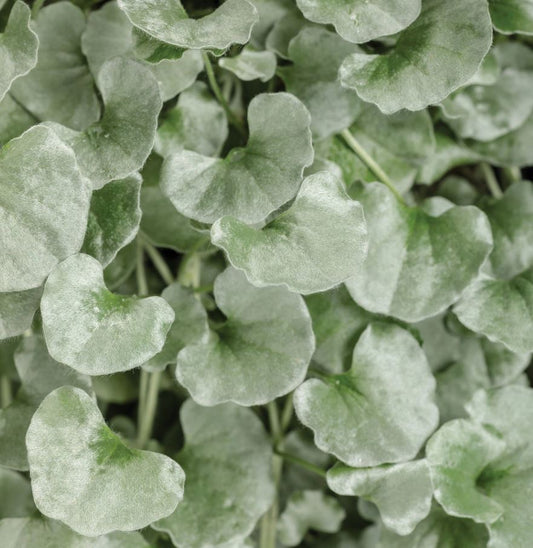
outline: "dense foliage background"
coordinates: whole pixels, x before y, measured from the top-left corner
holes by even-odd
[[[189,0],[45,1],[0,0],[0,547],[86,547],[273,548],[280,546],[336,548],[526,548],[532,544],[531,494],[533,490],[533,398],[528,369],[533,349],[533,138],[533,0]]]

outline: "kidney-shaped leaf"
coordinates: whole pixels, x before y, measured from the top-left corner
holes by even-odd
[[[212,242],[225,251],[232,265],[244,271],[248,279],[256,286],[285,285],[292,291],[307,294],[329,289],[339,284],[360,270],[367,253],[367,231],[362,206],[348,196],[341,182],[330,173],[322,172],[310,176],[305,179],[291,207],[261,229],[257,230],[232,217],[223,217],[212,226]]]
[[[415,456],[438,423],[438,411],[434,402],[435,394],[435,382],[424,354],[414,337],[402,328],[389,324],[371,324],[364,332],[355,346],[351,369],[344,374],[328,376],[322,380],[310,379],[296,390],[294,400],[295,410],[300,420],[315,432],[315,444],[322,450],[331,453],[349,466],[364,467],[407,460]]]
[[[271,504],[274,492],[271,470],[272,451],[270,442],[258,417],[250,410],[230,404],[226,404],[212,408],[204,408],[189,400],[181,407],[181,420],[185,436],[185,446],[177,457],[186,474],[186,485],[185,496],[173,514],[153,524],[154,529],[168,533],[177,548],[203,548],[228,542],[227,546],[239,546],[239,542],[250,534],[259,518]]]
[[[346,58],[340,70],[340,77],[343,85],[355,89],[363,100],[374,103],[385,113],[389,114],[402,109],[419,110],[441,101],[453,91],[468,81],[478,69],[492,42],[492,28],[486,0],[423,0],[421,13],[414,23],[400,34],[396,43],[389,52],[381,55],[356,53]]]
[[[80,372],[92,375],[110,374],[139,366],[161,351],[168,331],[174,319],[174,312],[168,303],[159,296],[141,299],[134,296],[124,296],[111,293],[104,284],[101,264],[95,259],[83,253],[71,257],[59,265],[49,277],[45,285],[41,306],[43,329],[50,354],[57,360],[70,366]]]
[[[231,215],[243,221],[252,223],[264,220],[269,214],[294,197],[301,181],[303,169],[312,163],[313,151],[311,143],[310,118],[308,111],[298,99],[287,93],[259,94],[250,102],[248,113],[250,136],[246,147],[232,149],[225,159],[206,157],[191,151],[184,151],[168,156],[163,166],[161,178],[162,189],[180,213],[201,222],[211,223],[225,215]]]
[[[90,203],[90,190],[88,182],[81,176],[72,150],[62,142],[51,129],[37,125],[3,147],[0,153],[0,224],[2,228],[0,235],[0,292],[20,291],[40,286],[54,266],[60,261],[79,250],[82,245]]]
[[[197,402],[203,405],[215,405],[228,400],[246,406],[263,404],[291,391],[302,382],[314,349],[314,341],[309,314],[301,297],[281,287],[258,288],[250,284],[242,273],[230,267],[216,278],[214,290],[215,299],[219,308],[226,317],[226,321],[206,335],[201,342],[184,348],[178,355],[176,374],[179,382],[185,386]]]
[[[131,449],[113,432],[108,428],[96,404],[85,392],[73,387],[61,387],[47,396],[33,416],[26,438],[33,494],[37,508],[47,516],[61,521],[82,535],[97,536],[116,530],[130,531],[144,527],[156,520],[171,514],[183,497],[184,473],[177,463],[165,455]]]

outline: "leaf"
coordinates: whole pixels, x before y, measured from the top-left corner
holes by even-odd
[[[24,291],[7,293],[0,293],[0,339],[4,339],[22,334],[31,327],[34,315],[39,306],[42,290],[41,286],[36,288]]]
[[[350,466],[365,467],[402,461],[414,458],[438,423],[438,411],[434,401],[435,380],[431,374],[425,357],[416,340],[406,331],[397,326],[388,324],[371,324],[362,334],[354,349],[351,369],[343,374],[308,380],[296,390],[294,398],[295,409],[299,419],[314,432],[317,448],[332,454]]]
[[[4,548],[18,548],[24,546],[45,546],[67,548],[123,548],[148,548],[149,546],[140,533],[135,532],[131,533],[115,532],[96,538],[89,538],[79,535],[60,522],[38,516],[33,517],[14,519],[7,519],[0,521],[0,542]]]
[[[239,54],[233,57],[226,57],[219,60],[220,67],[233,73],[240,79],[244,81],[249,81],[258,79],[263,82],[266,82],[274,76],[276,69],[276,57],[271,51],[257,51],[246,45]]]
[[[85,58],[81,50],[81,36],[86,26],[86,19],[82,10],[69,2],[60,2],[41,9],[35,22],[35,28],[39,41],[39,48],[37,64],[27,75],[14,83],[11,93],[23,106],[40,120],[50,120],[64,125],[75,130],[82,130],[100,118],[100,106],[94,88],[94,82]]]
[[[257,288],[250,284],[242,273],[229,267],[217,277],[214,287],[214,295],[218,307],[225,317],[225,321],[218,326],[214,326],[201,342],[188,346],[179,353],[176,372],[178,381],[187,388],[196,402],[209,406],[228,401],[247,406],[264,404],[295,389],[303,380],[314,349],[314,340],[309,315],[302,298],[281,287]]]
[[[329,173],[323,172],[307,177],[303,182],[295,200],[289,208],[259,231],[231,217],[224,217],[214,224],[211,231],[212,243],[225,251],[231,264],[244,271],[248,279],[256,286],[285,285],[292,291],[307,294],[327,290],[339,284],[361,269],[367,250],[367,231],[362,206],[348,197],[341,182]]]
[[[14,138],[19,136],[37,122],[34,116],[32,115],[16,102],[10,94],[6,94],[0,102],[0,146]]]
[[[388,53],[382,55],[372,54],[353,54],[346,58],[340,69],[339,75],[343,85],[355,89],[362,100],[376,104],[384,114],[391,114],[402,109],[419,110],[439,102],[470,79],[478,69],[492,42],[492,30],[487,4],[484,0],[423,0],[420,16],[405,30],[400,33],[396,43]]]
[[[175,314],[175,319],[167,335],[163,349],[146,363],[143,367],[153,369],[162,369],[170,363],[175,363],[178,352],[185,346],[199,342],[208,331],[207,315],[202,305],[192,292],[184,288],[179,283],[175,283],[166,287],[161,295],[173,309]]]
[[[139,387],[135,377],[130,371],[123,373],[118,373],[110,375],[98,376],[91,377],[94,390],[97,398],[105,402],[123,404],[135,401],[139,395]]]
[[[117,530],[129,531],[141,528],[173,512],[183,496],[184,474],[180,466],[167,456],[128,448],[119,437],[108,428],[95,402],[81,390],[71,387],[61,387],[47,396],[33,416],[26,438],[33,494],[36,505],[41,512],[47,516],[61,521],[78,533],[87,536],[97,536]]]
[[[72,150],[61,142],[51,129],[37,125],[4,146],[0,154],[0,191],[1,201],[0,218],[2,229],[0,236],[0,292],[12,292],[36,288],[42,284],[53,267],[60,261],[79,250],[83,241],[90,201],[90,189],[86,180],[81,176]]]
[[[337,72],[344,58],[351,53],[361,51],[358,47],[345,41],[337,35],[319,27],[305,28],[294,38],[290,42],[288,52],[292,65],[279,67],[278,72],[284,81],[287,90],[297,96],[311,112],[311,127],[316,138],[321,139],[347,128],[356,118],[360,109],[361,102],[355,93],[342,87],[337,78]]]
[[[2,100],[15,80],[28,73],[37,64],[37,53],[39,42],[36,34],[30,27],[30,9],[26,4],[19,0],[13,4],[4,32],[0,36],[0,64],[3,68],[0,77],[0,100]]]
[[[264,48],[268,34],[277,21],[282,20],[297,9],[292,4],[292,0],[251,0],[252,4],[256,7],[258,14],[258,19],[253,26],[250,41],[251,45],[259,49]]]
[[[328,471],[327,478],[328,486],[336,493],[341,495],[358,496],[375,504],[378,508],[384,525],[389,529],[400,535],[409,535],[422,520],[427,517],[430,511],[433,492],[428,464],[424,459],[415,461],[391,465],[384,465],[379,467],[355,469],[338,464]]]
[[[149,69],[136,62],[126,58],[115,58],[106,62],[98,74],[97,83],[105,106],[103,118],[82,132],[77,132],[52,123],[48,123],[60,137],[73,148],[82,173],[91,180],[94,189],[100,188],[110,181],[123,178],[142,167],[152,148],[157,124],[157,117],[162,106],[158,85]]]
[[[289,59],[289,46],[292,39],[296,37],[299,32],[305,28],[309,28],[314,27],[319,28],[319,26],[311,23],[305,19],[295,6],[292,6],[292,9],[286,13],[284,17],[277,20],[268,34],[265,44],[266,49],[273,52],[279,57],[283,59]]]
[[[50,275],[45,285],[41,306],[44,333],[49,351],[52,357],[82,373],[93,375],[109,374],[135,368],[146,362],[163,348],[167,333],[174,319],[174,312],[164,299],[153,297],[141,299],[134,296],[124,296],[109,292],[104,283],[101,264],[95,259],[85,254],[77,254],[61,263]]]
[[[257,11],[254,5],[246,0],[227,0],[213,12],[199,19],[190,19],[179,0],[168,2],[164,0],[147,0],[140,2],[133,0],[118,0],[118,4],[133,24],[140,29],[160,41],[187,49],[213,49],[224,50],[234,43],[245,44],[249,40],[252,27],[258,18]]]
[[[312,164],[313,152],[311,144],[310,117],[307,110],[298,99],[287,93],[261,94],[253,98],[249,105],[248,116],[250,136],[246,147],[232,149],[225,159],[210,158],[191,151],[184,151],[169,156],[164,163],[161,176],[161,188],[179,212],[185,216],[201,222],[211,223],[227,214],[246,222],[252,223],[264,220],[269,214],[294,197],[300,184],[304,167]]]
[[[24,476],[14,471],[1,468],[0,473],[0,540],[2,539],[2,524],[6,518],[18,518],[28,516],[36,510],[33,501],[30,483]],[[5,546],[4,541],[1,545]]]
[[[489,0],[489,7],[493,25],[495,29],[502,33],[507,34],[517,33],[529,35],[533,34],[533,2],[530,0]]]
[[[163,157],[184,150],[190,150],[206,156],[216,156],[220,153],[228,134],[228,123],[223,109],[217,101],[213,98],[205,84],[201,82],[197,82],[191,87],[181,93],[176,106],[166,113],[165,119],[158,129],[155,144],[155,151]]]
[[[363,205],[369,233],[369,247],[367,259],[356,274],[345,283],[351,295],[359,305],[372,312],[385,314],[411,323],[438,314],[459,299],[464,290],[477,276],[481,267],[492,248],[492,238],[490,226],[484,214],[474,206],[458,207],[444,201],[427,200],[423,207],[411,207],[401,204],[384,185],[373,183],[357,189],[352,194]]]
[[[480,197],[479,191],[465,178],[455,175],[449,175],[439,184],[438,191],[439,195],[458,205],[475,205]]]
[[[368,2],[364,0],[355,0],[349,3],[342,0],[297,0],[297,5],[307,19],[317,23],[332,24],[337,32],[346,40],[356,43],[364,43],[383,36],[395,34],[410,25],[420,14],[421,0],[410,0],[403,2],[399,0],[372,2]]]
[[[299,546],[309,529],[327,533],[334,533],[338,531],[346,515],[345,511],[337,500],[333,497],[325,495],[322,491],[316,490],[295,491],[289,499],[283,512],[279,517],[278,526],[279,539],[284,546]]]
[[[118,251],[133,240],[138,230],[142,213],[140,207],[140,199],[141,177],[136,173],[127,178],[109,183],[103,188],[94,192],[92,196],[87,229],[84,243],[82,247],[82,252],[93,256],[105,267],[115,258]]]
[[[226,542],[232,547],[251,533],[260,516],[268,509],[275,494],[271,473],[272,452],[270,442],[257,416],[250,410],[230,404],[222,405],[211,409],[202,407],[189,400],[181,407],[181,420],[185,437],[185,447],[177,456],[185,472],[187,481],[184,499],[174,513],[152,525],[154,529],[167,533],[177,548],[196,548],[219,545]]]

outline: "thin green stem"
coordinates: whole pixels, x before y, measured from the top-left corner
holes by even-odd
[[[269,420],[271,434],[273,441],[274,446],[279,442],[282,435],[282,432],[280,419],[277,405],[275,401],[272,401],[267,404],[267,409]]]
[[[355,153],[367,166],[382,183],[386,185],[389,189],[402,204],[406,205],[404,199],[395,187],[392,181],[375,160],[371,157],[357,140],[350,132],[347,128],[341,132],[341,135],[347,144]]]
[[[509,185],[522,180],[522,173],[520,167],[510,167],[506,168],[503,168],[502,173],[504,179]]]
[[[166,262],[160,253],[155,246],[149,243],[143,236],[142,241],[144,248],[150,259],[153,264],[161,277],[167,285],[171,284],[175,281],[171,271]]]
[[[200,286],[201,262],[201,256],[197,253],[191,253],[191,254],[184,256],[180,265],[178,275],[178,280],[180,284],[186,287],[199,288]]]
[[[136,278],[138,291],[138,295],[141,297],[148,296],[148,287],[144,262],[144,250],[142,242],[139,240],[137,241],[136,262]]]
[[[32,19],[35,19],[44,3],[45,0],[35,0],[32,6],[31,11],[31,15]]]
[[[147,371],[141,368],[139,391],[138,419],[139,425],[142,419],[145,414],[145,408],[147,395],[148,381],[150,373]]]
[[[11,382],[9,378],[4,375],[0,375],[0,391],[1,407],[4,408],[11,404],[12,400]]]
[[[305,460],[290,454],[286,453],[282,451],[276,451],[276,454],[282,458],[282,459],[297,465],[310,471],[322,477],[326,478],[326,471],[319,467]]]
[[[491,166],[487,162],[482,162],[480,165],[482,170],[488,187],[491,193],[494,198],[499,199],[504,195],[500,187],[497,179]]]
[[[328,383],[330,376],[317,369],[311,367],[307,369],[309,374],[317,377],[323,381]]]
[[[213,67],[208,55],[205,51],[202,54],[208,80],[211,88],[216,98],[224,110],[229,121],[242,135],[246,136],[246,131],[242,122],[236,116],[231,109],[219,87],[215,76]]]
[[[148,441],[151,437],[157,404],[159,391],[159,387],[162,371],[155,371],[149,374],[148,384],[146,397],[146,401],[143,405],[144,411],[141,417],[137,440],[137,445],[141,448],[145,447]]]
[[[293,393],[290,393],[287,397],[284,407],[282,411],[281,420],[281,429],[284,434],[287,430],[291,421],[293,413]]]

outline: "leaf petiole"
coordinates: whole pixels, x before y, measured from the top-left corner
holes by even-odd
[[[167,285],[171,285],[175,281],[171,271],[164,259],[155,246],[148,242],[145,236],[140,234],[141,241],[143,246],[151,261],[155,267],[161,277]]]
[[[491,193],[494,198],[499,199],[504,195],[500,187],[497,179],[491,166],[487,162],[482,162],[480,165],[482,170],[488,187]]]
[[[282,458],[282,459],[297,465],[320,476],[324,478],[326,477],[326,471],[319,467],[305,460],[290,454],[286,453],[282,451],[276,451],[276,454]]]
[[[11,404],[12,400],[12,396],[11,383],[8,377],[4,375],[0,375],[0,394],[1,408],[6,408]]]

